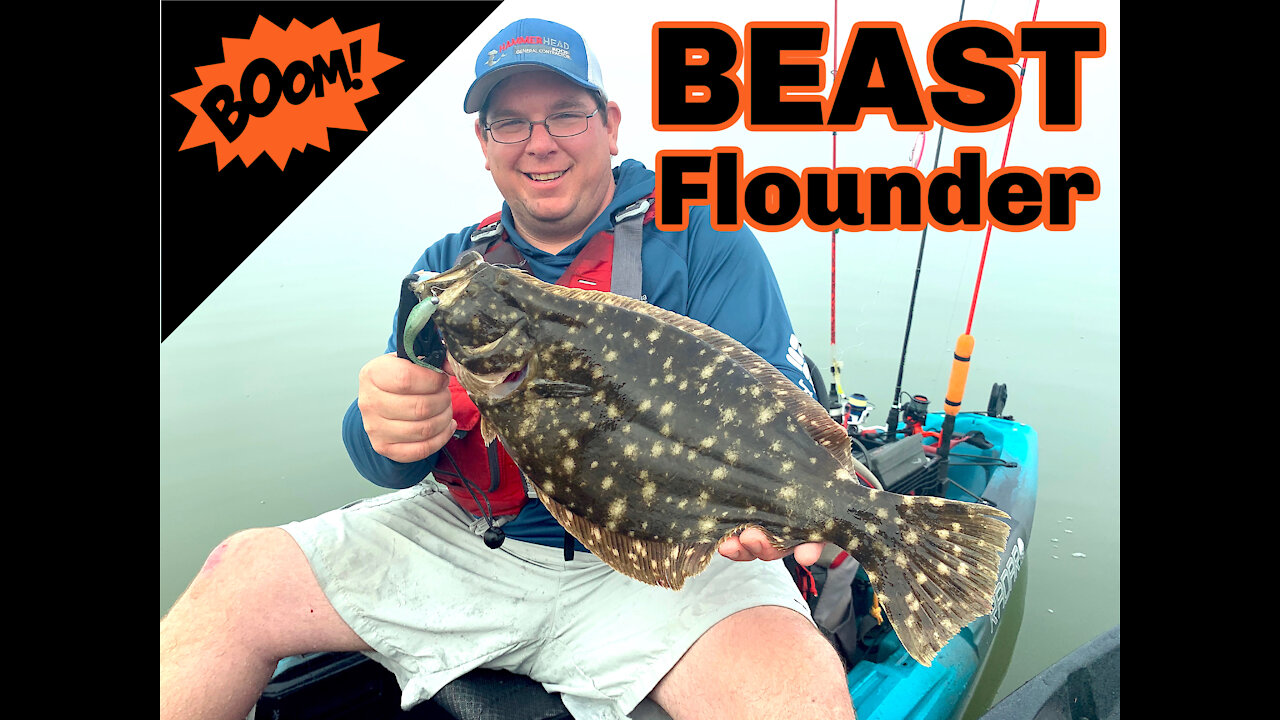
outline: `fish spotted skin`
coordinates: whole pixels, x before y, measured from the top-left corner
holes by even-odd
[[[765,361],[728,336],[689,318],[609,293],[552,286],[527,275],[485,263],[470,252],[451,270],[422,283],[419,294],[438,293],[441,303],[433,317],[449,349],[457,376],[480,410],[485,440],[497,435],[555,518],[591,551],[620,572],[652,584],[679,589],[686,578],[702,570],[721,541],[749,526],[761,527],[778,549],[827,540],[845,549],[865,567],[886,612],[911,655],[925,664],[964,624],[990,611],[998,560],[1010,530],[994,508],[929,497],[908,497],[869,488],[857,482],[847,434],[819,404]]]

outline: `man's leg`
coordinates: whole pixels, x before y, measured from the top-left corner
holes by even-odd
[[[760,606],[738,612],[716,624],[699,638],[649,695],[675,720],[726,718],[741,719],[812,718],[854,720],[855,716],[842,665],[833,647],[804,616],[788,608],[777,606]]]
[[[307,652],[328,651],[358,651],[370,649],[337,614],[320,589],[304,554],[290,535],[279,527],[241,532],[219,545],[160,624],[160,718],[166,720],[177,718],[214,718],[243,719],[258,699],[280,658]]]

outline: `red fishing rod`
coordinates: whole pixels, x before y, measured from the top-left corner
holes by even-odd
[[[837,247],[836,243],[837,229],[833,227],[831,235],[831,273],[830,296],[830,333],[831,381],[829,391],[829,398],[839,398],[843,404],[843,390],[840,378],[840,363],[837,359],[836,346],[836,255]],[[833,77],[838,77],[837,73],[839,60],[838,41],[838,0],[833,0],[832,49],[833,53],[832,72]],[[832,131],[832,168],[834,173],[837,166],[837,133]]]
[[[974,340],[971,331],[993,226],[988,220],[984,242],[965,332],[957,340],[950,380],[944,406],[944,416],[941,436],[938,448],[939,474],[945,490],[947,481],[950,445],[956,417],[963,395],[974,344]],[[1010,119],[1000,169],[1005,167],[1010,146],[1015,117]],[[1019,76],[1019,92],[1022,87],[1028,60],[1024,56]],[[1034,23],[1038,14],[1039,0],[1036,1],[1031,20]]]

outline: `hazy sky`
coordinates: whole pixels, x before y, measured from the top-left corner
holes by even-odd
[[[486,171],[472,129],[475,116],[462,113],[462,97],[473,78],[475,57],[484,42],[508,23],[523,16],[543,17],[570,25],[581,32],[600,59],[609,96],[622,107],[621,156],[637,158],[652,168],[656,151],[664,149],[710,149],[722,144],[743,148],[744,171],[775,164],[799,172],[810,166],[831,166],[831,132],[765,132],[744,130],[741,119],[730,129],[714,132],[658,132],[652,128],[650,94],[651,26],[658,21],[717,21],[744,35],[748,21],[833,21],[833,2],[647,2],[607,11],[599,2],[506,0],[353,155],[307,202],[318,203],[335,194],[373,215],[383,216],[390,225],[369,234],[371,243],[400,242],[406,230],[430,229],[436,236],[459,229],[493,212],[500,200]],[[1118,2],[1042,2],[1038,20],[1098,20],[1107,24],[1107,55],[1083,61],[1083,127],[1075,132],[1045,132],[1036,126],[1038,60],[1030,60],[1010,164],[1021,164],[1041,172],[1053,166],[1093,168],[1101,178],[1105,196],[1081,209],[1082,222],[1118,217],[1118,117],[1119,49]],[[894,21],[902,24],[922,82],[928,86],[927,47],[934,34],[959,18],[959,2],[840,2],[836,39],[842,51],[854,21]],[[838,165],[854,167],[895,167],[907,164],[917,133],[892,131],[882,116],[871,116],[857,132],[838,134]],[[967,2],[964,19],[986,19],[1009,29],[1030,18],[1035,0]],[[944,166],[957,143],[986,147],[991,171],[998,164],[1007,129],[1003,128],[983,133],[946,132],[942,157]],[[923,170],[930,170],[937,128],[929,134]]]

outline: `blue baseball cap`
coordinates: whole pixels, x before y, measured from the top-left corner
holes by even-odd
[[[537,18],[525,18],[512,23],[493,37],[479,53],[476,63],[476,78],[464,98],[464,112],[470,113],[479,111],[494,86],[511,75],[534,70],[551,70],[587,89],[606,97],[602,84],[602,74],[596,57],[579,34],[565,25]]]

